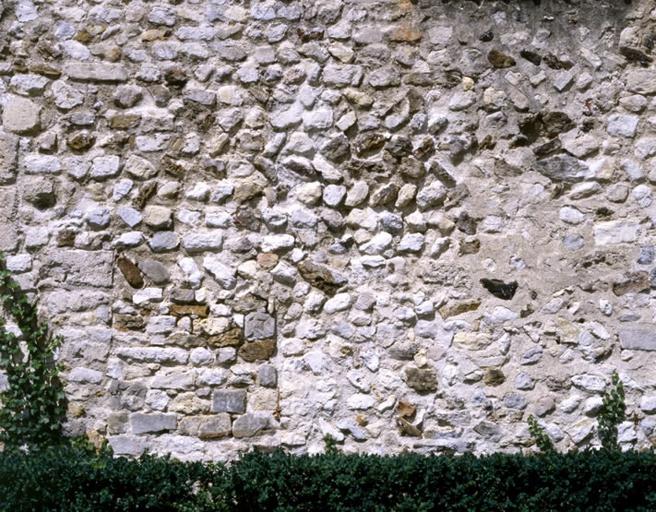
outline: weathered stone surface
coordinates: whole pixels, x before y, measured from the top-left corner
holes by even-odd
[[[71,406],[69,420],[73,432],[103,432],[119,453],[168,452],[185,459],[231,459],[252,448],[288,447],[292,452],[320,452],[327,433],[343,443],[345,452],[518,451],[527,445],[525,418],[534,413],[563,451],[593,437],[600,396],[614,367],[631,383],[627,406],[652,415],[653,373],[649,360],[632,352],[648,348],[656,277],[653,246],[656,139],[656,75],[650,64],[653,16],[646,0],[615,7],[611,2],[466,2],[357,0],[233,2],[95,2],[85,12],[71,2],[18,0],[0,16],[0,247],[9,270],[37,303],[42,317],[66,339],[58,354]],[[637,435],[633,424],[620,427],[621,442],[646,449],[656,420],[648,415]],[[615,45],[608,43],[608,24],[619,12],[622,22]],[[229,413],[220,393],[239,393]],[[217,399],[224,411],[210,413]]]

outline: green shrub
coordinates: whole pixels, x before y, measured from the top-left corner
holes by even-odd
[[[482,457],[467,455],[455,457],[406,454],[395,456],[351,455],[333,453],[314,456],[293,456],[278,452],[271,454],[250,453],[231,465],[188,463],[148,456],[133,460],[68,446],[24,453],[16,452],[0,454],[0,511],[70,511],[74,512],[131,511],[239,512],[356,511],[360,512],[377,511],[447,512],[482,511],[532,512],[539,511],[656,511],[656,455],[652,453],[622,452],[604,450],[562,454],[554,452],[540,455],[498,454]]]

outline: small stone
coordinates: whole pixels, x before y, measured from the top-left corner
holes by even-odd
[[[203,267],[223,288],[228,289],[234,288],[237,282],[236,275],[236,269],[225,264],[221,260],[220,256],[208,255],[203,258]]]
[[[505,381],[505,376],[503,372],[499,369],[495,368],[490,368],[486,370],[483,380],[486,385],[493,386],[497,386],[503,384]]]
[[[415,199],[420,210],[426,210],[441,205],[446,197],[447,192],[445,187],[440,182],[435,182],[427,186],[420,188]]]
[[[275,367],[271,365],[261,365],[258,369],[257,374],[257,378],[258,384],[264,387],[268,387],[272,388],[277,386],[277,371]]]
[[[57,201],[54,182],[48,178],[38,178],[31,181],[29,186],[24,193],[24,198],[38,209],[45,209],[53,207]]]
[[[156,260],[150,259],[146,259],[139,261],[138,266],[142,273],[155,284],[160,285],[167,284],[170,280],[170,274],[166,266]]]

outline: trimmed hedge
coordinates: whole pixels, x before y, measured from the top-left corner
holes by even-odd
[[[498,454],[482,457],[468,455],[457,457],[409,454],[390,456],[328,454],[316,456],[293,456],[277,452],[270,455],[251,453],[231,465],[188,463],[149,456],[134,460],[112,457],[110,453],[93,454],[78,447],[49,448],[33,455],[0,454],[0,510],[16,512],[31,511],[223,511],[359,511],[441,511],[595,511],[656,511],[656,455],[652,453],[597,451],[561,454],[527,455]]]

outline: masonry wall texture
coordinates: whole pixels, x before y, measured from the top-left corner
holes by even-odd
[[[229,459],[253,447],[309,452],[324,450],[324,436],[333,436],[348,452],[514,452],[530,445],[526,417],[535,414],[562,450],[594,441],[595,416],[614,368],[626,383],[629,418],[620,428],[621,443],[646,448],[656,439],[656,270],[654,241],[656,165],[656,69],[651,59],[656,36],[656,12],[651,1],[567,1],[311,0],[17,1],[0,2],[0,248],[20,283],[38,298],[41,310],[66,341],[60,354],[70,406],[67,432],[107,438],[117,454],[170,453],[182,459]]]

